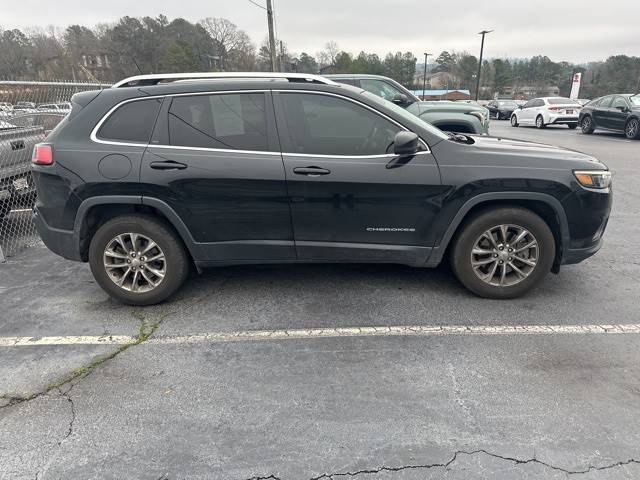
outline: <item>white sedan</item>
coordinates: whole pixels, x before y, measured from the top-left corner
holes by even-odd
[[[566,125],[571,129],[575,129],[578,124],[578,120],[582,105],[576,101],[568,98],[558,97],[542,97],[530,100],[524,105],[515,110],[511,116],[511,125],[517,127],[521,125],[526,126],[535,126],[538,128],[544,128],[548,125]]]

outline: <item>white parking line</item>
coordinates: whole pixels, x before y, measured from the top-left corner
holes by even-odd
[[[640,324],[601,324],[597,325],[548,325],[506,326],[456,325],[376,326],[279,330],[254,330],[204,333],[200,334],[171,336],[159,336],[150,338],[146,343],[153,344],[179,344],[212,343],[247,341],[303,339],[323,338],[384,336],[403,336],[494,335],[559,335],[622,334],[640,334]],[[0,347],[46,346],[69,345],[123,345],[137,341],[135,336],[116,335],[112,336],[60,336],[38,337],[0,337]]]

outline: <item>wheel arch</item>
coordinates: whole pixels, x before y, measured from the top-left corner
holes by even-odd
[[[100,225],[109,220],[118,216],[134,213],[149,214],[162,220],[181,238],[192,260],[201,259],[201,252],[186,226],[174,210],[164,202],[158,199],[139,196],[102,196],[84,200],[78,208],[74,225],[74,240],[83,261],[88,261],[88,251],[91,238]]]
[[[456,236],[464,226],[465,222],[481,211],[493,208],[514,207],[525,208],[532,211],[541,217],[550,226],[556,242],[556,255],[553,271],[557,272],[562,259],[563,253],[568,248],[570,239],[568,220],[564,209],[559,200],[549,194],[534,192],[497,192],[479,194],[466,202],[458,211],[449,224],[439,243],[435,245],[428,260],[428,266],[438,265],[445,257]]]

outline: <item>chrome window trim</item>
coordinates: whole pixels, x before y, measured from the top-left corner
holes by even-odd
[[[262,89],[260,90],[235,90],[194,92],[148,96],[124,100],[112,107],[101,119],[93,129],[90,135],[91,141],[101,144],[110,145],[186,150],[222,152],[231,153],[276,155],[283,155],[303,157],[326,158],[384,158],[398,156],[394,154],[364,155],[340,155],[312,154],[285,152],[243,150],[200,147],[178,146],[155,144],[148,142],[122,142],[114,140],[107,140],[99,138],[97,134],[104,123],[117,109],[126,104],[133,102],[160,98],[207,95],[222,94],[253,93],[281,92],[306,93],[331,96],[341,98],[361,106],[395,124],[405,131],[411,130],[385,114],[363,103],[345,96],[328,92],[291,89]],[[415,154],[431,154],[428,144],[419,136],[420,143],[427,149]]]

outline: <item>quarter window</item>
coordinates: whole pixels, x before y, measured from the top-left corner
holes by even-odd
[[[385,154],[392,152],[394,138],[401,128],[379,115],[363,107],[345,99],[318,94],[284,93],[281,96],[290,139],[286,149],[292,153],[297,153],[346,156],[367,156]]]
[[[168,121],[170,145],[207,148],[261,151],[268,151],[267,128],[265,106],[265,97],[263,93],[233,93],[174,97],[170,108]]]
[[[393,100],[395,96],[399,95],[403,95],[405,94],[388,83],[384,81],[375,79],[360,79],[360,85],[363,89],[368,91],[376,95],[389,101]]]
[[[162,98],[154,99],[138,100],[126,103],[113,112],[102,125],[97,136],[101,139],[136,143],[148,143],[162,102]]]

